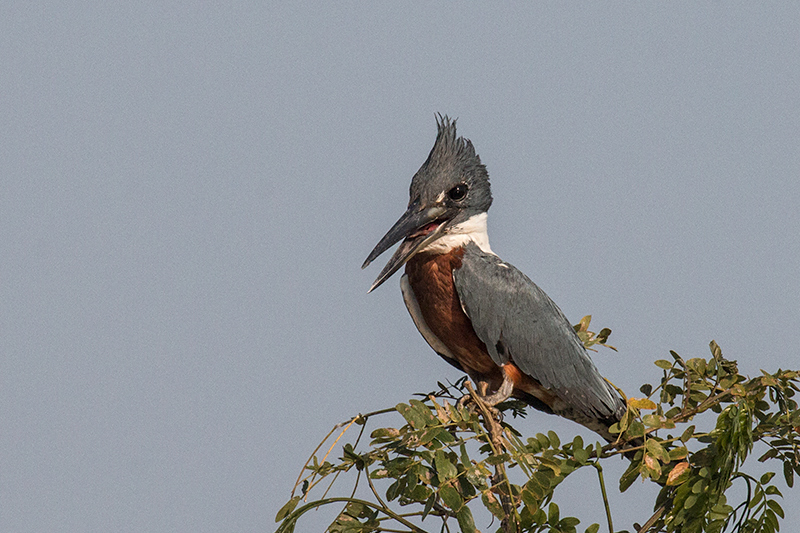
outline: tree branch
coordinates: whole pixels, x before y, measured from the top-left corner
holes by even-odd
[[[493,485],[505,484],[508,491],[508,495],[498,492],[505,516],[501,522],[501,526],[506,533],[519,533],[520,529],[519,518],[517,514],[516,507],[513,503],[513,491],[509,480],[506,474],[504,464],[496,464]],[[480,410],[489,436],[489,442],[493,455],[500,455],[505,447],[502,435],[502,427],[495,419],[490,409],[486,404],[481,396],[477,394],[470,382],[466,380],[465,385],[472,399]]]

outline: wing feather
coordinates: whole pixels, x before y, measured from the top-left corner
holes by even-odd
[[[476,333],[486,346],[492,359],[499,365],[512,361],[521,370],[558,395],[567,405],[587,416],[603,418],[618,418],[625,409],[624,404],[614,389],[603,379],[562,311],[544,292],[520,271],[492,254],[485,253],[472,243],[465,248],[461,268],[454,271],[455,286],[465,312],[470,319]]]

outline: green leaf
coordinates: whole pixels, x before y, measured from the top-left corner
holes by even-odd
[[[628,427],[632,419],[632,415],[631,411],[627,411],[618,422],[613,425],[618,426],[620,432],[623,432],[628,429]]]
[[[752,509],[757,507],[761,501],[764,497],[764,493],[758,486],[754,492],[754,495],[748,504],[748,508]]]
[[[368,508],[364,505],[358,502],[348,502],[345,508],[344,513],[354,518],[362,518],[368,515]]]
[[[413,398],[409,402],[414,410],[417,414],[419,418],[423,422],[424,426],[437,425],[439,424],[439,420],[433,414],[428,406],[422,402]]]
[[[385,469],[379,469],[370,472],[370,478],[373,479],[381,479],[385,478],[390,477],[389,471]]]
[[[475,533],[476,530],[473,517],[471,512],[468,506],[463,506],[456,514],[457,520],[462,533]]]
[[[301,496],[295,496],[288,501],[278,512],[275,519],[275,522],[279,522],[282,520],[294,510],[301,498]]]
[[[463,501],[457,490],[451,484],[447,484],[440,487],[439,494],[443,502],[450,508],[455,511],[457,511],[463,506]]]
[[[527,485],[522,490],[520,494],[523,502],[526,506],[532,510],[535,510],[539,508],[539,504],[543,495],[540,495],[529,489]]]
[[[703,479],[700,479],[693,484],[692,489],[692,493],[697,494],[703,493],[706,489],[708,485],[707,481]]]
[[[662,418],[658,415],[649,414],[642,417],[642,422],[649,428],[656,428],[661,427],[663,423]]]
[[[688,451],[684,445],[679,447],[673,448],[669,450],[669,456],[670,462],[687,457]]]
[[[387,499],[391,501],[397,498],[401,494],[402,494],[406,487],[407,481],[407,477],[401,477],[398,479],[387,488],[386,495]]]
[[[777,487],[773,485],[770,485],[766,487],[765,492],[767,495],[779,495],[777,496],[783,497],[783,496],[780,492]]]
[[[690,509],[697,503],[698,497],[696,494],[692,494],[688,496],[684,502],[683,508],[686,509]]]
[[[645,432],[645,428],[643,424],[637,420],[634,420],[630,425],[627,431],[627,435],[634,437],[643,437]]]
[[[633,483],[639,476],[639,472],[638,463],[630,465],[628,468],[623,474],[620,479],[619,484],[619,488],[620,492],[625,492]]]
[[[410,426],[415,429],[421,429],[425,427],[425,419],[421,417],[417,410],[414,409],[410,406],[404,403],[398,403],[395,408],[404,418]]]
[[[673,367],[673,363],[670,362],[666,360],[660,359],[656,360],[654,364],[658,367],[667,370],[671,369]]]
[[[535,494],[538,500],[542,500],[545,496],[551,492],[551,481],[553,477],[552,471],[548,470],[542,470],[538,472],[535,472],[525,486],[528,489]]]
[[[490,475],[488,472],[481,469],[481,466],[477,465],[478,466],[472,466],[467,468],[465,472],[465,476],[468,482],[477,487],[483,489],[487,487],[487,479]]]
[[[646,443],[646,448],[648,452],[657,458],[663,463],[670,463],[670,457],[669,455],[659,442],[652,438],[649,438]]]
[[[441,443],[445,444],[449,444],[455,442],[455,438],[447,429],[443,428],[439,428],[437,431],[437,438]]]
[[[790,489],[793,487],[794,475],[793,469],[791,464],[789,461],[785,461],[783,464],[784,477],[787,485]]]
[[[711,351],[712,354],[715,359],[720,359],[722,356],[722,351],[718,344],[717,345],[716,341],[712,340],[710,343],[710,347]]]
[[[782,508],[776,500],[769,500],[768,499],[767,504],[771,510],[772,509],[778,516],[783,519],[784,517],[784,512]]]
[[[656,409],[657,405],[653,401],[646,398],[628,398],[628,405],[632,406],[638,409],[652,410]]]
[[[406,491],[406,495],[410,500],[421,503],[426,501],[430,496],[432,494],[432,490],[428,487],[420,484],[421,485],[415,485],[411,491]]]
[[[466,446],[464,442],[462,442],[459,447],[461,463],[466,467],[467,467],[472,464],[468,454]]]
[[[586,527],[585,533],[596,533],[598,532],[600,528],[600,524],[596,523],[591,524],[587,529]]]
[[[285,521],[276,531],[276,533],[294,533],[296,525],[296,521]]]
[[[681,442],[685,443],[687,442],[693,437],[695,429],[695,425],[691,425],[684,431],[680,438]]]
[[[553,448],[559,448],[560,446],[560,441],[558,435],[553,431],[548,431],[548,436],[549,440],[552,445]]]
[[[676,406],[666,412],[665,415],[666,418],[671,419],[680,414],[682,409],[678,406]]]
[[[575,526],[581,523],[579,519],[575,517],[565,517],[559,521],[558,526],[561,531],[575,531]]]
[[[455,478],[458,472],[457,468],[451,461],[448,456],[447,453],[440,449],[435,452],[434,461],[440,483],[443,483],[450,479]]]
[[[485,459],[485,463],[494,466],[502,464],[510,460],[510,456],[505,453],[497,455],[493,455]]]
[[[582,465],[586,464],[589,458],[589,453],[586,449],[582,448],[576,448],[573,453],[575,460]]]
[[[706,363],[705,359],[699,358],[693,358],[686,361],[686,366],[691,370],[695,372],[701,376],[705,375],[706,371]]]
[[[499,519],[503,519],[505,515],[502,506],[494,494],[488,491],[482,492],[481,500],[484,505],[493,515]]]
[[[674,486],[679,485],[688,480],[691,475],[691,469],[688,462],[684,461],[677,464],[670,472],[667,479],[667,486]]]
[[[429,448],[435,448],[433,449],[440,447],[436,444],[430,444],[438,437],[439,428],[434,428],[423,431],[419,438],[418,443]]]
[[[551,502],[548,509],[548,524],[552,526],[557,526],[559,521],[559,509],[556,503]]]
[[[392,440],[395,438],[399,437],[400,434],[398,430],[393,428],[378,428],[373,431],[370,435],[371,438],[377,440]]]
[[[779,527],[777,518],[772,510],[768,509],[764,514],[764,517],[766,526],[764,529],[765,532],[771,531],[773,532],[778,531]]]
[[[421,518],[423,520],[425,519],[433,508],[436,501],[436,494],[431,494],[431,495],[426,502]]]

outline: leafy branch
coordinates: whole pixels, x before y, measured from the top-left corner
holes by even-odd
[[[595,468],[606,513],[604,520],[610,533],[615,532],[601,462],[623,452],[631,463],[618,482],[623,492],[641,477],[661,486],[652,514],[641,524],[632,524],[635,531],[777,532],[784,514],[778,500],[783,496],[774,483],[775,471],[756,477],[742,469],[756,442],[767,448],[757,461],[778,465],[788,488],[793,487],[795,473],[800,476],[800,415],[795,397],[800,381],[800,372],[779,370],[750,379],[738,373],[735,362],[724,359],[719,345],[711,341],[711,357],[685,359],[671,351],[672,360],[655,361],[662,374],[656,386],[645,384],[640,388],[643,398],[627,398],[628,411],[611,431],[619,435],[613,444],[585,444],[580,436],[564,444],[553,431],[525,439],[507,420],[525,415],[525,405],[513,399],[496,406],[506,417],[500,422],[480,400],[462,405],[458,401],[467,393],[476,396],[465,378],[396,406],[360,415],[333,427],[307,460],[286,505],[277,513],[278,533],[292,533],[299,519],[309,511],[332,504],[343,506],[327,530],[333,533],[460,531],[468,533],[477,531],[472,510],[483,507],[499,522],[494,527],[503,532],[576,532],[580,522],[576,517],[562,516],[556,501],[556,490],[562,481],[580,468]],[[610,329],[596,334],[589,331],[590,316],[575,327],[585,346],[606,346]],[[361,442],[368,425],[393,415],[400,414],[404,425],[372,428],[368,445]],[[353,481],[348,496],[326,496],[343,473]],[[746,497],[732,506],[725,496],[734,484],[744,485]],[[360,428],[353,441],[341,445],[341,457],[334,461],[329,458],[349,430]],[[366,479],[365,495],[357,498],[361,478]],[[599,522],[586,527],[586,533],[599,532]],[[313,498],[323,483],[328,483],[321,495]],[[706,413],[717,415],[712,425],[710,417]],[[709,428],[697,430],[702,422]],[[426,530],[432,521],[438,526]]]

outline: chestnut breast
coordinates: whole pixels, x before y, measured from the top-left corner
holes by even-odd
[[[471,321],[462,308],[454,282],[453,272],[462,266],[463,248],[456,248],[444,254],[418,253],[406,263],[405,271],[425,323],[434,335],[447,347],[463,370],[478,382],[485,381],[493,391],[498,389],[505,373],[515,385],[514,395],[546,411],[557,408],[559,401],[556,395],[543,387],[533,378],[525,374],[511,361],[500,367],[490,357],[484,343],[474,332]]]
[[[442,254],[418,253],[407,262],[405,271],[426,324],[441,342],[445,344],[465,371],[474,379],[487,379],[491,381],[502,379],[500,369],[491,359],[484,344],[474,332],[471,321],[463,311],[454,283],[453,271],[461,267],[464,248],[455,248],[449,252]]]

